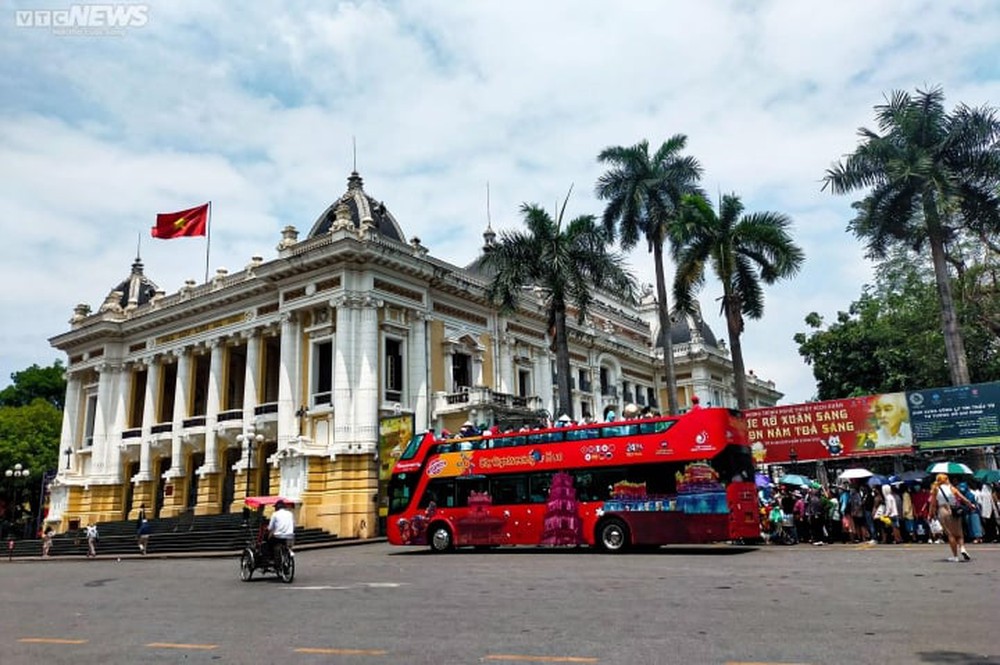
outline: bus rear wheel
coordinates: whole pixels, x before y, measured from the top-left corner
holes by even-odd
[[[448,526],[442,523],[438,523],[430,526],[428,542],[432,551],[439,553],[448,552],[453,549],[453,541],[452,534]]]
[[[615,518],[610,518],[600,523],[598,528],[597,539],[598,544],[601,549],[606,552],[620,552],[627,549],[629,540],[628,528],[622,520]]]

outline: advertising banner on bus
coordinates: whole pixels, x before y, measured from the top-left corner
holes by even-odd
[[[747,410],[745,416],[752,451],[756,464],[787,463],[793,461],[809,461],[856,455],[891,454],[911,451],[914,443],[905,393],[899,392],[844,399]]]
[[[1000,403],[1000,382],[948,387],[909,392],[907,395],[913,430],[918,447],[922,449],[936,449],[985,445],[995,445],[1000,443],[1000,415],[997,410]]]

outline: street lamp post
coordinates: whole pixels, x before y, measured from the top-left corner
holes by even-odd
[[[4,474],[8,482],[8,494],[13,505],[13,517],[12,521],[16,524],[20,517],[22,505],[22,485],[30,475],[30,470],[26,468],[20,463],[16,463],[12,469],[7,469]],[[8,508],[8,514],[12,510]]]
[[[245,496],[250,496],[251,488],[251,475],[252,455],[255,444],[258,445],[264,441],[264,436],[256,432],[252,424],[244,433],[237,436],[237,441],[242,445],[246,446],[247,459],[246,460],[246,487]]]

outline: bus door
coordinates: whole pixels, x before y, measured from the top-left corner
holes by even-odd
[[[727,501],[729,508],[729,536],[730,540],[745,539],[756,539],[760,537],[760,526],[758,514],[758,504],[755,484],[751,482],[731,482],[727,488]]]

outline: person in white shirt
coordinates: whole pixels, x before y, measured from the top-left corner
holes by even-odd
[[[980,508],[980,514],[984,529],[984,541],[989,542],[997,541],[998,523],[1000,520],[1000,511],[994,498],[992,490],[988,483],[983,483],[981,487],[975,491]]]
[[[270,552],[274,553],[274,546],[277,541],[282,541],[290,550],[294,543],[294,534],[295,528],[294,517],[284,501],[278,500],[275,504],[275,510],[270,519],[268,530],[268,543]]]

